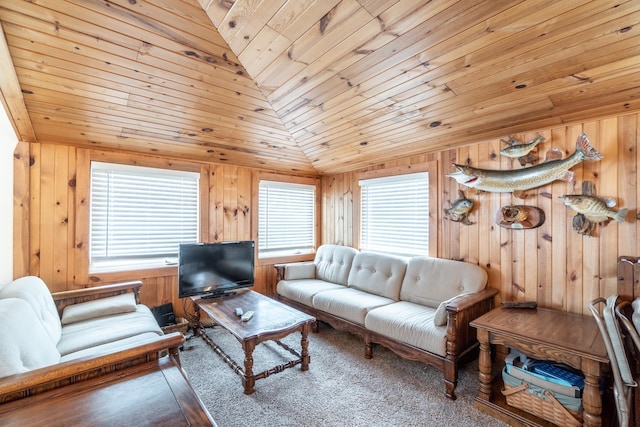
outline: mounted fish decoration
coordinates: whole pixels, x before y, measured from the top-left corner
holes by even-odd
[[[450,205],[452,206],[448,209],[443,209],[445,214],[449,216],[451,220],[456,222],[460,222],[466,225],[470,225],[475,224],[469,221],[468,216],[471,211],[473,207],[473,202],[469,199],[466,198],[464,193],[462,190],[458,190],[459,198]]]
[[[583,214],[588,220],[598,224],[612,219],[619,223],[623,223],[629,209],[625,208],[615,211],[609,208],[616,206],[616,201],[611,198],[604,198],[581,194],[583,195],[570,195],[560,196],[559,198],[563,199],[565,205],[569,207],[579,214]]]
[[[603,158],[601,154],[591,146],[587,137],[583,132],[577,139],[575,152],[565,159],[551,160],[530,167],[517,170],[497,170],[479,169],[464,165],[453,164],[457,171],[446,175],[453,178],[459,183],[468,187],[490,192],[520,192],[545,185],[554,181],[563,179],[569,181],[573,181],[573,173],[568,170],[585,160],[595,161]]]
[[[501,208],[494,216],[495,222],[501,227],[514,230],[519,229],[532,229],[541,226],[545,220],[545,215],[542,209],[534,206],[516,205],[509,205]]]
[[[511,158],[519,158],[527,156],[537,145],[545,140],[544,136],[538,135],[535,139],[526,143],[522,143],[510,135],[508,141],[502,141],[510,145],[499,152],[502,155]]]
[[[578,195],[567,195],[560,197],[566,206],[568,206],[577,212],[573,219],[572,223],[574,230],[583,235],[592,236],[597,225],[607,225],[611,218],[619,223],[623,222],[628,210],[627,208],[616,211],[610,209],[616,205],[616,201],[612,198],[596,197],[593,183],[585,180],[582,184],[582,194]]]

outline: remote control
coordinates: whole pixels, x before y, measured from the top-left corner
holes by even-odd
[[[247,311],[241,316],[241,320],[244,322],[248,321],[249,320],[253,317],[254,313],[253,311]]]
[[[240,308],[236,308],[235,310],[235,314],[240,317],[241,316],[243,315],[243,310]]]
[[[537,308],[537,303],[534,301],[526,301],[522,302],[512,301],[502,301],[502,306],[506,308],[526,308],[533,309]]]

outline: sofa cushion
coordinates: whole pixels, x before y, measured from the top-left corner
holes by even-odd
[[[63,325],[69,324],[89,319],[121,313],[131,312],[136,310],[136,301],[133,293],[128,292],[123,294],[117,295],[110,297],[98,299],[76,304],[69,305],[64,308],[61,323]]]
[[[344,289],[329,290],[316,294],[313,298],[313,307],[317,309],[358,324],[363,325],[366,316],[369,311],[375,308],[395,302],[388,298],[351,288],[342,288]]]
[[[434,321],[435,309],[418,304],[404,301],[393,303],[370,311],[365,318],[365,327],[371,331],[398,341],[446,357],[446,326],[435,326]]]
[[[0,300],[0,377],[21,373],[58,363],[60,359],[60,355],[46,330],[28,302],[19,298],[5,298]]]
[[[0,299],[5,298],[20,298],[27,302],[31,307],[37,318],[43,326],[55,346],[59,342],[61,335],[61,324],[59,315],[49,289],[46,285],[39,277],[33,276],[27,276],[17,279],[5,286],[0,291]]]
[[[289,299],[306,305],[312,308],[313,297],[320,292],[337,289],[344,289],[346,286],[315,279],[300,279],[296,280],[281,280],[277,285],[276,290],[279,295]]]
[[[403,258],[378,253],[368,252],[361,252],[354,257],[350,273],[348,279],[348,286],[360,290],[395,300],[399,300],[400,296],[400,289],[406,268],[406,260]]]
[[[353,259],[358,252],[355,248],[344,246],[327,244],[319,247],[314,260],[316,267],[316,278],[322,280],[347,286],[346,285]]]
[[[65,325],[62,330],[62,335],[57,347],[62,356],[88,348],[127,338],[152,331],[161,337],[163,333],[150,310],[145,305],[137,305],[136,311],[91,319]]]
[[[487,281],[487,274],[485,270],[477,265],[465,262],[445,259],[426,257],[414,257],[409,260],[400,293],[400,299],[434,308],[438,307],[441,302],[461,294],[479,292],[485,288]]]

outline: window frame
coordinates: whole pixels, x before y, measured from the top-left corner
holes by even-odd
[[[361,251],[362,221],[362,196],[361,187],[359,183],[362,180],[381,178],[425,172],[429,173],[429,207],[428,211],[429,221],[429,243],[428,256],[436,258],[438,249],[437,245],[438,239],[437,233],[438,229],[437,224],[437,213],[439,208],[438,185],[438,162],[434,160],[422,163],[362,172],[355,176],[354,195],[354,206],[357,206],[357,213],[354,208],[354,221],[357,221],[357,228],[355,232],[356,247]]]
[[[254,178],[254,191],[252,203],[255,208],[255,213],[252,217],[252,234],[253,238],[256,242],[256,265],[260,266],[291,262],[305,261],[314,259],[316,250],[319,245],[320,233],[320,225],[322,220],[320,216],[320,179],[315,177],[293,176],[283,175],[275,173],[263,172],[257,172]],[[263,257],[260,256],[259,247],[259,191],[260,181],[270,181],[286,183],[312,185],[315,187],[314,204],[314,222],[313,229],[315,245],[312,252],[303,254]]]
[[[74,246],[77,251],[73,262],[75,266],[75,283],[91,283],[96,284],[127,280],[133,277],[162,277],[177,274],[177,265],[169,265],[90,273],[90,219],[91,181],[91,161],[153,168],[178,170],[199,173],[199,199],[198,238],[201,242],[204,236],[208,236],[208,212],[209,196],[208,192],[209,182],[209,174],[206,165],[183,161],[136,156],[135,160],[125,154],[109,152],[99,152],[88,149],[77,149],[76,192],[76,221]]]

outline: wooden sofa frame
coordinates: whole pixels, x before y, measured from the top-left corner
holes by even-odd
[[[184,337],[180,332],[151,338],[136,344],[127,345],[115,350],[106,351],[22,373],[0,378],[0,404],[27,397],[116,371],[129,367],[155,360],[167,353],[180,365],[179,348],[184,342]],[[60,316],[66,305],[117,295],[131,291],[135,294],[137,303],[139,303],[139,291],[142,284],[139,280],[131,282],[53,293],[52,295]]]
[[[364,339],[365,349],[365,358],[369,359],[373,357],[373,344],[378,344],[387,348],[403,358],[420,362],[430,365],[443,372],[446,390],[445,395],[452,400],[456,400],[455,389],[457,385],[459,364],[477,353],[478,345],[475,328],[468,326],[471,321],[492,309],[494,296],[499,292],[495,289],[489,288],[477,293],[462,295],[449,303],[446,308],[447,314],[447,331],[446,356],[441,356],[401,342],[368,330],[363,326],[325,312],[313,308],[276,294],[278,300],[308,314],[314,316],[317,320],[327,323],[336,329],[346,331],[360,336]],[[276,265],[276,283],[284,278],[284,265]],[[314,329],[317,333],[317,324]]]

